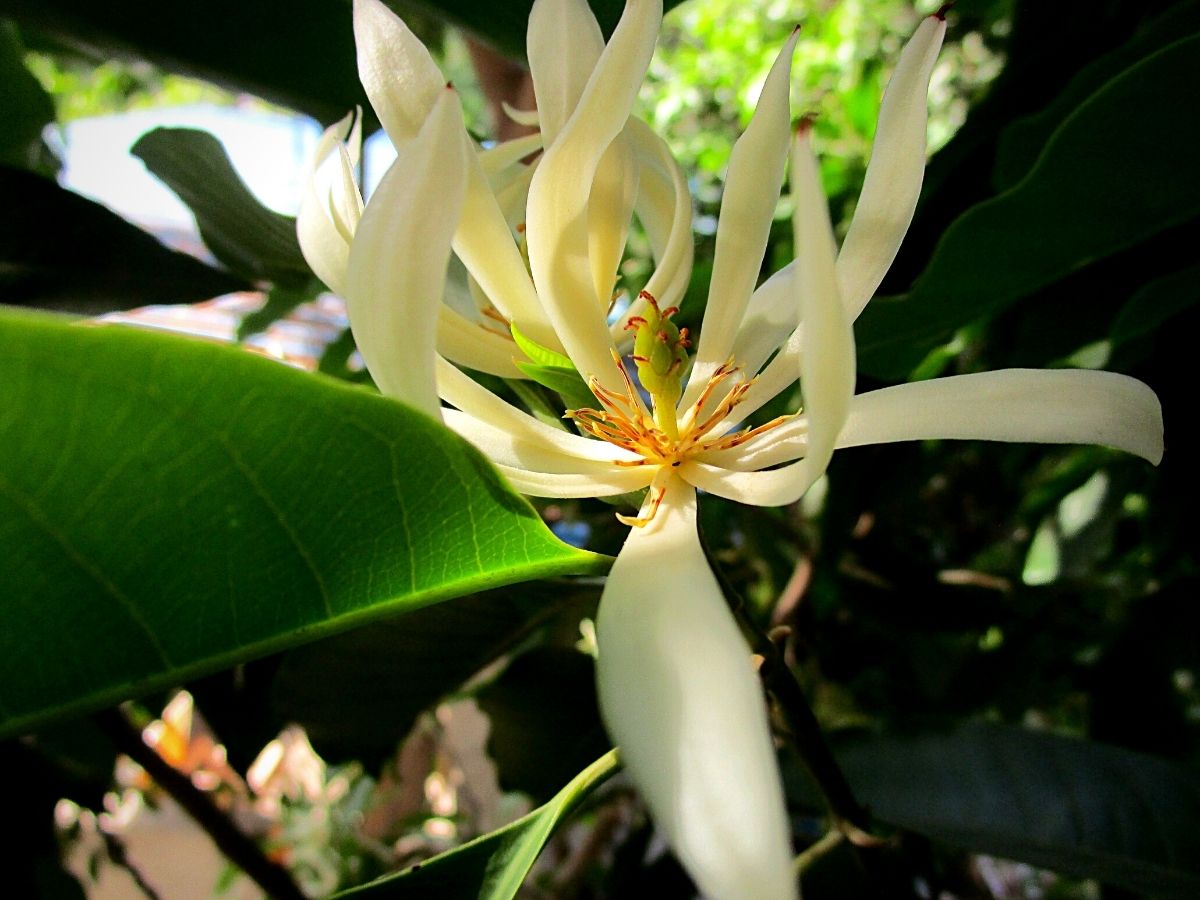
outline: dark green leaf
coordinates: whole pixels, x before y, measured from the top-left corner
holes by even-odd
[[[11,313],[0,317],[0,380],[7,396],[0,417],[0,567],[4,584],[0,614],[0,732],[10,734],[360,624],[452,597],[530,578],[602,570],[606,560],[555,540],[526,501],[509,490],[480,455],[447,430],[396,402],[231,348],[117,327],[72,327],[47,318]]]
[[[546,804],[507,826],[396,875],[385,878],[336,896],[367,896],[383,898],[437,898],[444,900],[506,900],[514,897],[544,845],[559,822],[572,812],[594,789],[615,772],[618,763],[616,751],[610,751],[582,772]]]
[[[243,341],[253,335],[264,332],[275,322],[285,318],[301,305],[314,299],[325,288],[313,279],[307,287],[299,289],[278,285],[273,286],[267,293],[266,301],[262,307],[246,315],[239,324],[237,332],[238,341]]]
[[[220,142],[205,131],[183,128],[157,128],[142,136],[130,150],[142,160],[150,171],[175,192],[195,216],[202,238],[217,259],[238,275],[253,280],[263,279],[294,287],[301,287],[313,278],[299,246],[294,218],[277,213],[263,206],[240,178]]]
[[[590,656],[570,647],[550,646],[535,648],[515,658],[501,675],[478,691],[475,698],[491,722],[487,751],[497,766],[501,785],[506,790],[521,790],[537,800],[549,798],[564,780],[611,745],[601,724],[596,697],[594,664]]]
[[[1063,91],[1056,93],[1050,103],[1038,113],[1014,121],[1003,130],[997,151],[993,180],[997,190],[1005,190],[1015,185],[1033,168],[1041,151],[1060,123],[1092,94],[1133,64],[1183,37],[1200,31],[1200,3],[1185,2],[1174,6],[1136,33],[1130,40],[1111,52],[1096,59],[1079,71]]]
[[[37,80],[24,66],[22,46],[10,24],[0,19],[0,84],[5,85],[0,100],[0,111],[4,118],[4,128],[0,130],[0,164],[32,169],[43,157],[41,135],[44,128],[55,119],[54,103]]]
[[[93,313],[152,304],[193,302],[250,287],[246,282],[210,267],[185,254],[171,251],[150,236],[100,205],[62,188],[51,180],[25,171],[0,166],[0,194],[8,212],[0,218],[0,298],[5,302]]]
[[[382,622],[290,651],[284,658],[275,680],[276,709],[282,718],[302,724],[320,753],[327,758],[374,758],[390,752],[411,728],[416,716],[455,690],[478,671],[566,608],[579,608],[579,589],[559,582],[528,582],[514,587],[500,589],[417,610],[395,620]],[[583,593],[595,605],[594,589]],[[575,764],[566,777],[580,768]]]
[[[945,233],[928,267],[905,298],[875,300],[858,323],[860,369],[881,377],[902,378],[957,327],[998,311],[1092,261],[1132,246],[1200,213],[1200,181],[1180,176],[1194,167],[1192,148],[1200,137],[1200,113],[1190,99],[1190,85],[1200,79],[1200,36],[1177,42],[1130,67],[1082,103],[1058,127],[1032,171],[1014,188],[969,210]]]
[[[838,755],[858,796],[880,820],[969,850],[991,854],[1164,897],[1194,897],[1200,894],[1200,779],[1188,769],[1146,755],[1076,739],[1006,727],[977,725],[950,734],[905,738],[875,738],[853,746]]]
[[[532,380],[556,392],[570,409],[591,408],[597,405],[596,399],[576,369],[540,365],[517,361],[516,366]]]
[[[1110,330],[1110,339],[1117,344],[1149,334],[1175,315],[1182,313],[1200,301],[1200,266],[1193,266],[1153,280],[1132,296],[1121,309]]]

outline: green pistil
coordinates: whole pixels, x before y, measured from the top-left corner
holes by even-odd
[[[661,430],[673,441],[679,440],[676,407],[682,394],[682,380],[688,357],[686,349],[690,345],[686,329],[681,330],[669,320],[676,308],[661,311],[653,297],[644,291],[641,296],[648,301],[647,316],[631,318],[628,327],[636,329],[633,356],[637,366],[639,379],[643,387],[652,397],[655,420]]]

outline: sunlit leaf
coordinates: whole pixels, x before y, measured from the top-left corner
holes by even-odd
[[[510,491],[479,454],[444,428],[391,400],[230,348],[118,327],[74,327],[43,317],[9,313],[0,317],[0,382],[6,387],[0,429],[0,733],[21,733],[56,717],[81,712],[392,614],[522,579],[602,570],[606,559],[571,548],[555,539],[525,500]]]

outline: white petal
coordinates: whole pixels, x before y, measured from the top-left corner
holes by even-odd
[[[681,402],[683,408],[690,406],[707,384],[716,369],[727,361],[740,323],[759,274],[774,213],[778,200],[789,149],[791,60],[798,35],[797,28],[785,44],[767,77],[751,123],[733,147],[722,199],[710,287],[691,377]]]
[[[421,127],[446,84],[446,80],[426,48],[399,17],[378,0],[354,0],[353,19],[360,79],[374,110],[392,142],[397,145],[414,136]]]
[[[441,414],[447,426],[476,446],[492,462],[533,472],[546,472],[562,475],[570,474],[600,476],[609,476],[616,467],[613,463],[584,458],[565,452],[542,441],[518,436],[502,428],[497,428],[456,409],[444,409]],[[608,444],[612,459],[624,459],[621,448]]]
[[[474,151],[474,143],[464,129],[457,137],[469,155],[463,208],[453,245],[456,254],[491,301],[505,318],[518,324],[521,331],[543,345],[551,345],[555,339],[543,313],[523,258]]]
[[[514,363],[514,357],[519,357],[520,353],[511,338],[496,333],[468,319],[443,303],[439,313],[437,328],[437,349],[440,354],[455,364],[503,378],[521,379],[525,377]]]
[[[792,262],[775,273],[754,291],[737,332],[731,353],[737,364],[744,366],[748,373],[756,373],[797,327],[799,319],[799,305],[796,298],[793,277],[796,262]],[[798,371],[798,358],[792,368]]]
[[[664,500],[650,524],[632,530],[608,577],[597,617],[599,699],[603,718],[624,763],[662,831],[703,895],[714,900],[790,900],[797,895],[782,788],[768,725],[762,689],[751,665],[750,654],[698,543],[695,491],[668,475]]]
[[[693,263],[692,202],[685,176],[665,142],[639,119],[631,118],[626,129],[642,163],[641,185],[643,198],[639,197],[638,212],[654,244],[655,269],[644,288],[665,308],[677,304],[689,283]],[[631,310],[622,320],[641,313]]]
[[[587,207],[595,172],[610,143],[622,131],[653,51],[661,18],[661,0],[630,0],[608,46],[604,51],[571,118],[541,160],[530,187],[527,225],[529,260],[538,295],[568,355],[585,377],[594,376],[607,388],[620,392],[624,386],[610,356],[613,345],[606,322],[606,310],[596,296],[589,257]]]
[[[445,87],[429,117],[415,137],[398,148],[399,155],[380,184],[363,214],[350,254],[344,293],[355,340],[379,389],[437,418],[440,414],[434,378],[434,348],[450,250],[450,242],[462,203],[466,162],[459,134],[463,128],[457,95]]]
[[[838,444],[843,447],[900,441],[938,438],[1105,445],[1131,452],[1157,465],[1163,455],[1163,423],[1160,403],[1152,390],[1142,382],[1120,374],[1087,370],[1038,370],[1008,369],[898,385],[855,396]]]
[[[839,288],[852,321],[872,297],[894,259],[913,216],[920,191],[925,165],[928,84],[947,27],[944,20],[932,15],[923,21],[906,46],[883,96],[872,154],[857,206],[837,263]]]
[[[598,166],[589,199],[587,214],[589,259],[591,264],[594,292],[606,315],[613,293],[627,238],[638,188],[638,166],[631,144],[623,133],[613,140]]]
[[[499,464],[495,465],[518,492],[533,496],[556,498],[577,498],[615,496],[645,488],[653,479],[657,466],[643,466],[632,468],[621,468],[613,467],[606,473],[595,474],[551,473],[534,472]]]
[[[512,139],[480,151],[478,155],[481,166],[490,179],[494,174],[509,168],[543,147],[543,139],[541,134],[531,134]]]
[[[438,392],[447,402],[486,424],[509,433],[519,439],[531,441],[581,459],[604,461],[619,459],[637,461],[640,457],[634,453],[604,442],[585,438],[546,424],[505,402],[444,360],[440,359],[436,362]]]
[[[808,423],[806,457],[776,470],[738,473],[689,459],[679,470],[679,475],[698,488],[751,505],[785,505],[798,500],[825,471],[846,418],[854,387],[855,351],[851,328],[838,294],[835,272],[834,241],[816,162],[809,145],[807,128],[800,128],[794,140],[791,169],[796,207],[793,219],[798,257],[793,275],[799,297],[801,325],[796,332],[805,417]],[[797,355],[780,353],[767,369],[783,388],[792,376],[775,363],[793,358]],[[763,403],[766,395],[760,390],[753,403]],[[743,416],[748,403],[737,407]]]
[[[325,130],[318,144],[307,176],[305,191],[297,218],[297,237],[306,260],[317,276],[335,293],[342,293],[350,243],[363,207],[362,200],[350,171],[347,183],[347,166],[342,155],[348,152],[341,146],[349,131],[350,146],[348,154],[352,163],[360,138],[359,125],[349,125],[354,117],[353,112]]]
[[[768,431],[751,438],[743,444],[727,449],[705,451],[694,456],[698,461],[717,467],[739,471],[756,471],[806,456],[808,449],[808,422],[806,416],[791,419]]]
[[[558,135],[578,104],[589,79],[604,49],[603,34],[586,0],[536,0],[529,15],[527,35],[527,54],[537,102],[538,121],[546,145],[550,145]]]

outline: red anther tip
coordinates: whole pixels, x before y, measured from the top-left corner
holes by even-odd
[[[802,23],[795,24],[791,33],[792,37],[793,36],[802,30]]]
[[[953,0],[950,2],[944,3],[939,9],[932,14],[934,18],[936,18],[941,21],[945,21],[947,13],[953,8],[954,4]]]
[[[812,130],[816,119],[816,113],[806,113],[799,118],[795,125],[795,134],[798,136],[804,136]]]
[[[655,299],[652,294],[645,290],[641,290],[638,295],[639,298],[653,301]]]

